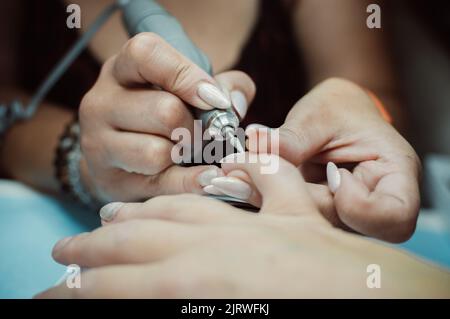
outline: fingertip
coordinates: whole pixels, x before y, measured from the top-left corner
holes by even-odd
[[[52,258],[57,261],[60,261],[59,256],[60,258],[62,251],[63,253],[64,248],[68,246],[69,242],[72,241],[73,237],[67,237],[58,241],[55,245],[52,250]]]
[[[339,187],[341,182],[341,176],[338,167],[332,162],[328,162],[327,165],[326,169],[326,173],[328,184],[329,189],[331,193],[335,194]]]
[[[238,90],[235,90],[230,93],[231,102],[235,110],[238,114],[241,119],[242,119],[246,116],[248,108],[248,102],[246,96],[242,92]]]

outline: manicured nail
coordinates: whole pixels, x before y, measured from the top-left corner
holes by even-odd
[[[212,185],[208,185],[203,188],[203,191],[209,194],[214,195],[224,195],[224,193],[219,190],[214,186]]]
[[[328,162],[326,170],[327,175],[328,185],[330,190],[333,194],[336,193],[336,192],[340,185],[341,181],[341,177],[337,166],[332,162]]]
[[[250,186],[246,183],[238,178],[230,177],[219,177],[213,179],[211,183],[216,188],[220,191],[229,196],[244,200],[248,199],[250,197],[252,190]]]
[[[208,104],[213,107],[222,109],[226,109],[231,107],[231,101],[220,89],[213,85],[209,83],[203,83],[199,85],[197,93],[202,100]]]
[[[203,187],[207,186],[211,184],[211,180],[217,177],[221,176],[218,169],[216,169],[212,168],[214,169],[209,169],[202,172],[198,175],[197,180],[199,184]]]
[[[53,249],[53,252],[56,252],[64,248],[67,244],[73,237],[67,237],[58,241],[55,245]]]
[[[237,91],[232,91],[230,95],[231,96],[231,100],[234,107],[241,119],[244,118],[247,112],[248,106],[247,100],[244,94],[240,91],[235,90]]]
[[[119,210],[124,204],[125,203],[119,202],[114,202],[106,205],[101,208],[99,214],[102,220],[106,221],[107,222],[113,220]]]

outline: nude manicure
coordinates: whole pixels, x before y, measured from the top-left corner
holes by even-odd
[[[211,180],[215,178],[220,176],[219,171],[218,169],[209,169],[200,173],[197,178],[198,183],[203,187],[207,186],[211,184]]]
[[[216,195],[220,196],[225,194],[216,188],[216,187],[212,185],[208,185],[203,188],[203,191],[207,193],[212,195]]]
[[[122,206],[125,204],[121,202],[114,202],[106,205],[101,208],[99,214],[102,220],[108,222],[113,220]]]
[[[326,170],[327,175],[328,185],[330,190],[334,195],[338,189],[340,185],[341,181],[341,177],[337,166],[332,162],[328,162]]]
[[[203,83],[198,86],[197,95],[205,102],[211,106],[215,108],[226,109],[231,107],[231,101],[220,89],[213,85],[209,83]]]
[[[250,197],[252,190],[250,186],[246,183],[238,178],[230,177],[219,177],[214,179],[210,182],[215,188],[227,195],[233,197],[244,200],[246,200]]]

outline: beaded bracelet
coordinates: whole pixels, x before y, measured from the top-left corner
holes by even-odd
[[[101,205],[87,190],[83,184],[80,172],[80,161],[82,157],[81,149],[79,141],[80,139],[80,127],[78,121],[75,120],[67,125],[60,139],[56,150],[56,154],[54,162],[55,171],[55,175],[59,182],[63,192],[70,195],[75,200],[92,209],[98,209]]]

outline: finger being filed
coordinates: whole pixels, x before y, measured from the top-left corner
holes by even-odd
[[[208,83],[215,84],[215,80],[198,66],[180,53],[159,36],[153,33],[140,33],[129,40],[122,50],[115,59],[113,71],[114,76],[120,84],[127,87],[147,83],[158,86],[178,96],[189,104],[202,109],[212,109],[213,107],[200,98],[197,92],[201,83]]]
[[[298,169],[276,155],[270,154],[241,153],[230,155],[222,160],[222,169],[226,173],[236,169],[245,171],[251,178],[254,184],[262,196],[262,212],[266,211],[275,213],[294,214],[319,215],[318,211],[308,192],[304,181]]]
[[[155,195],[169,195],[186,193],[205,194],[203,190],[203,179],[204,174],[214,173],[209,178],[213,178],[222,174],[221,170],[215,166],[210,166],[206,165],[186,167],[177,165],[174,165],[169,167],[159,175],[157,181],[159,189],[155,190]]]
[[[159,173],[168,167],[173,164],[171,156],[172,149],[174,145],[171,141],[165,138],[154,135],[150,135],[130,132],[117,132],[114,131],[106,133],[110,135],[107,137],[115,142],[108,144],[107,149],[111,159],[111,164],[115,167],[129,173],[136,173],[146,175],[154,175]]]
[[[220,223],[226,220],[230,220],[237,214],[241,215],[241,211],[225,203],[215,199],[191,194],[176,195],[160,196],[151,199],[144,203],[129,203],[123,204],[117,212],[114,218],[110,223],[118,223],[133,219],[154,219],[167,220],[181,223],[200,224]]]
[[[115,99],[121,104],[114,105],[106,115],[108,123],[113,127],[121,130],[139,133],[156,134],[170,139],[173,131],[178,128],[185,128],[192,134],[194,127],[194,120],[192,115],[183,101],[174,95],[163,91],[137,89],[132,91],[126,90],[122,90],[121,96],[119,96]]]
[[[366,235],[393,242],[401,242],[406,240],[411,236],[414,231],[420,204],[420,197],[417,182],[410,176],[402,172],[393,172],[381,177],[373,190],[369,189],[362,179],[353,175],[348,171],[344,169],[340,169],[341,183],[335,194],[335,204],[337,212],[341,220],[351,228]]]
[[[177,165],[171,165],[171,166],[155,175],[151,175],[131,174],[124,171],[120,170],[114,176],[104,187],[108,191],[115,195],[111,200],[126,202],[141,201],[146,200],[151,197],[162,195],[169,195],[187,193],[204,194],[201,176],[203,172],[214,170],[218,172],[217,175],[221,174],[220,169],[215,166],[199,166],[185,167]]]
[[[58,243],[53,250],[53,258],[58,262],[64,264],[76,264],[82,267],[95,267],[114,264],[139,263],[154,261],[163,259],[175,253],[197,241],[202,233],[201,229],[196,230],[190,226],[172,222],[157,220],[131,220],[126,222],[117,224],[112,224],[107,227],[102,227],[92,232],[76,236],[67,241]]]

